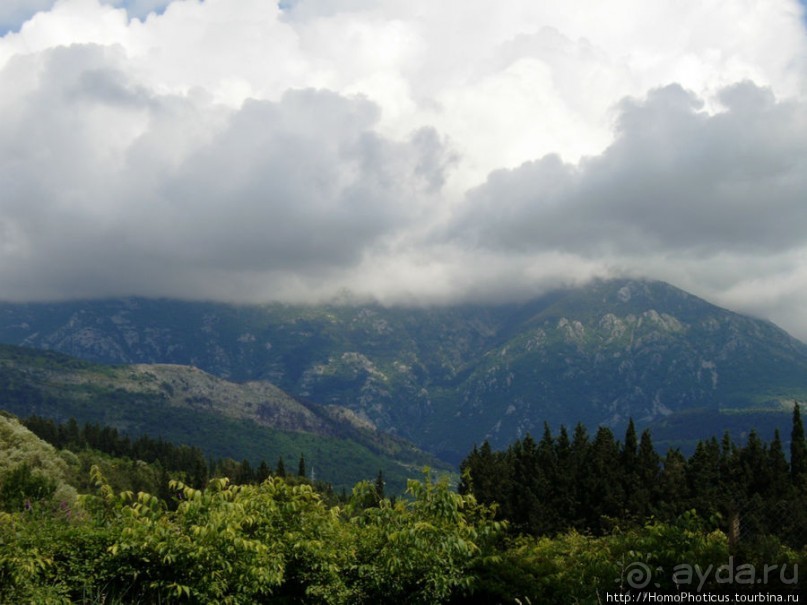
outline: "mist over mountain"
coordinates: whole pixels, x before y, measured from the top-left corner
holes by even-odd
[[[731,428],[740,434],[755,425],[786,424],[791,403],[807,394],[807,347],[771,323],[727,311],[661,281],[609,280],[560,291],[519,304],[445,306],[424,308],[355,304],[245,306],[132,298],[99,301],[0,305],[0,341],[61,352],[88,360],[114,364],[161,363],[190,365],[234,382],[267,381],[298,398],[322,405],[339,404],[368,424],[407,439],[454,462],[485,438],[500,447],[523,435],[542,431],[544,425],[606,424],[620,429],[631,416],[641,425],[669,431],[669,439],[694,438]]]

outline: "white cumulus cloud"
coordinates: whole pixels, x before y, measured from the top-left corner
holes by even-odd
[[[133,294],[250,300],[327,295],[343,287],[388,301],[479,299],[526,296],[557,284],[621,272],[666,279],[719,302],[769,317],[807,338],[807,321],[797,309],[807,293],[805,184],[807,43],[802,5],[794,0],[725,0],[696,3],[574,0],[562,3],[396,0],[173,0],[10,0],[0,12],[0,204],[0,291],[15,300]]]

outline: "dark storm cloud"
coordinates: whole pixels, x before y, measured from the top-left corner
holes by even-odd
[[[724,89],[718,97],[724,109],[716,113],[705,112],[699,99],[675,85],[652,91],[644,101],[626,100],[620,104],[616,140],[602,154],[575,165],[564,164],[557,156],[548,156],[515,169],[494,171],[483,185],[470,192],[451,228],[452,237],[467,244],[495,250],[533,251],[560,250],[592,256],[610,253],[625,255],[676,252],[706,255],[727,252],[777,253],[805,245],[807,229],[807,204],[803,203],[807,182],[807,108],[797,102],[777,102],[769,91],[747,82]]]
[[[2,121],[0,184],[6,192],[0,204],[0,223],[5,243],[0,278],[5,295],[51,296],[123,294],[127,292],[164,293],[165,284],[172,284],[171,292],[182,292],[183,283],[193,295],[221,293],[231,280],[275,272],[297,272],[301,278],[355,265],[370,247],[420,217],[427,199],[439,190],[449,158],[434,130],[421,129],[404,141],[391,141],[374,131],[380,110],[368,100],[315,90],[287,91],[278,102],[252,100],[234,111],[189,98],[160,96],[127,79],[116,66],[118,50],[93,46],[73,46],[18,60],[5,69],[30,69],[38,72],[26,91],[5,103],[18,119]]]

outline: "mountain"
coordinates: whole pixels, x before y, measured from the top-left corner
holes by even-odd
[[[348,410],[332,406],[311,406],[297,400],[271,384],[264,382],[233,383],[188,366],[156,364],[111,366],[83,361],[59,353],[38,351],[9,345],[0,345],[0,408],[22,417],[37,415],[63,422],[72,417],[79,421],[111,425],[133,436],[144,434],[199,447],[209,456],[266,461],[273,466],[281,455],[290,469],[294,468],[300,455],[305,454],[308,469],[314,469],[317,478],[348,488],[361,479],[374,479],[380,469],[393,490],[403,489],[406,479],[425,465],[441,468],[443,464],[401,439],[380,432]]]
[[[357,417],[387,432],[402,436],[450,461],[458,461],[474,443],[489,439],[499,447],[528,432],[540,433],[546,420],[554,428],[583,422],[591,427],[604,423],[619,428],[632,416],[642,426],[653,426],[673,443],[717,432],[730,425],[742,434],[755,424],[787,426],[787,410],[807,393],[807,347],[770,323],[727,311],[661,281],[608,280],[560,291],[519,304],[404,307],[342,303],[311,306],[279,304],[248,306],[166,300],[131,299],[61,303],[0,305],[0,341],[68,353],[81,358],[105,363],[165,363],[189,365],[235,382],[268,381],[301,400],[351,409]]]

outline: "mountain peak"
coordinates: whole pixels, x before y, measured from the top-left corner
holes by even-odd
[[[554,292],[519,305],[464,305],[426,308],[341,305],[306,306],[284,305],[244,306],[141,299],[134,306],[103,302],[0,306],[0,341],[62,351],[88,360],[119,363],[174,363],[197,366],[210,373],[236,381],[269,381],[290,394],[326,406],[335,405],[350,409],[356,418],[413,441],[449,459],[460,458],[471,444],[488,438],[500,445],[550,424],[617,424],[630,417],[646,422],[703,409],[715,414],[763,409],[773,412],[807,393],[807,348],[774,325],[727,311],[664,282],[639,279],[610,279]]]

